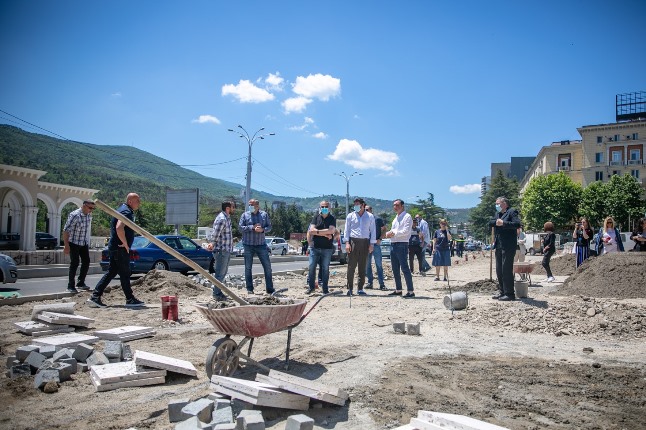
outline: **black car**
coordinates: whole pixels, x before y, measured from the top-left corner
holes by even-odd
[[[57,245],[57,238],[52,235],[48,233],[40,232],[36,232],[36,239],[35,241],[37,249],[55,249]]]

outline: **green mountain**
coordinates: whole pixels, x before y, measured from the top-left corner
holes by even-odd
[[[167,189],[199,189],[202,203],[212,205],[232,196],[237,198],[243,185],[219,179],[207,177],[152,154],[133,147],[126,146],[98,145],[55,138],[41,134],[31,133],[16,127],[7,125],[0,125],[0,164],[4,164],[46,171],[41,181],[70,185],[100,190],[96,197],[107,202],[121,201],[128,192],[134,191],[140,194],[144,201],[155,202],[165,202]],[[315,209],[323,196],[305,198],[299,197],[278,196],[254,190],[253,195],[261,201],[261,205],[279,201],[300,206],[305,210]],[[375,213],[392,212],[392,202],[388,200],[364,197],[374,208]],[[326,200],[337,200],[339,207],[345,207],[345,195],[326,195]],[[470,209],[446,209],[461,214]]]

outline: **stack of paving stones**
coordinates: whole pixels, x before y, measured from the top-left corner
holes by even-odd
[[[103,352],[98,351],[88,344],[80,343],[73,348],[69,347],[60,347],[49,345],[30,345],[19,347],[13,356],[7,357],[7,369],[6,376],[11,379],[23,376],[34,376],[34,387],[49,393],[58,391],[59,384],[72,379],[73,374],[87,371],[91,366],[126,360],[132,360],[132,353],[129,345],[116,341],[106,341]]]
[[[168,404],[169,422],[176,423],[175,430],[209,429],[214,430],[262,430],[266,429],[264,419],[262,415],[262,411],[250,409],[240,410],[234,419],[233,401],[217,393],[212,393],[207,397],[191,401],[187,399],[171,399]],[[284,430],[313,430],[315,420],[303,414],[289,416]],[[246,404],[242,407],[249,407],[254,405]]]

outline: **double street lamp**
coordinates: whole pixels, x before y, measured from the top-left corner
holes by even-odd
[[[263,139],[267,136],[274,136],[276,133],[258,134],[264,130],[264,126],[257,131],[251,136],[249,134],[241,125],[236,126],[243,131],[241,132],[237,130],[229,129],[227,130],[236,134],[247,141],[248,145],[247,169],[246,178],[246,184],[244,205],[247,204],[251,197],[251,177],[252,165],[251,161],[252,147],[254,142],[258,139]]]
[[[362,173],[356,172],[356,171],[349,175],[349,176],[344,172],[343,171],[340,173],[335,173],[335,175],[343,177],[346,181],[346,219],[349,214],[349,184],[350,178],[356,175],[362,175]]]

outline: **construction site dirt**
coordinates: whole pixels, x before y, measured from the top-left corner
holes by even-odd
[[[527,298],[505,303],[491,299],[497,284],[490,281],[490,253],[470,253],[468,260],[454,258],[449,272],[450,282],[434,281],[435,267],[425,276],[414,274],[415,299],[403,299],[378,289],[366,290],[367,296],[340,295],[327,298],[292,332],[289,370],[283,369],[288,334],[284,331],[262,336],[254,342],[251,357],[267,367],[340,388],[350,393],[350,400],[344,407],[313,401],[306,414],[315,420],[315,429],[391,429],[409,422],[421,409],[464,415],[512,429],[643,429],[646,422],[646,254],[628,253],[596,257],[577,270],[572,255],[555,256],[551,263],[557,282],[546,283],[536,267]],[[0,424],[1,428],[170,429],[167,407],[170,399],[203,397],[211,392],[205,370],[205,359],[210,346],[225,335],[216,331],[192,304],[208,302],[212,291],[179,274],[161,271],[150,274],[133,286],[136,296],[149,305],[141,310],[126,309],[122,292],[116,287],[104,295],[105,309],[89,308],[84,302],[90,296],[86,291],[73,298],[76,314],[96,319],[93,327],[76,329],[82,334],[123,326],[147,326],[155,328],[156,336],[129,341],[132,351],[141,350],[189,361],[197,368],[198,378],[169,373],[165,384],[96,392],[87,372],[74,374],[71,381],[62,382],[57,392],[47,394],[34,388],[33,377],[0,378]],[[17,332],[13,322],[29,320],[33,306],[44,302],[0,307],[1,357],[5,361],[18,347],[30,344],[32,337]],[[306,272],[273,276],[275,287],[290,289],[280,296],[308,300],[308,309],[321,294],[306,295]],[[262,407],[268,429],[283,430],[287,416],[302,412]],[[179,296],[179,322],[161,320],[160,296]],[[451,312],[442,301],[451,292],[466,291],[469,303],[465,310]],[[346,290],[346,266],[332,266],[330,283],[331,291]],[[394,322],[420,323],[420,335],[394,333]],[[237,370],[234,377],[252,380],[263,370],[250,364]],[[389,261],[384,259],[387,287],[395,288]],[[541,256],[527,258],[540,265]],[[247,298],[244,288],[234,292]],[[255,291],[265,291],[261,283]]]

